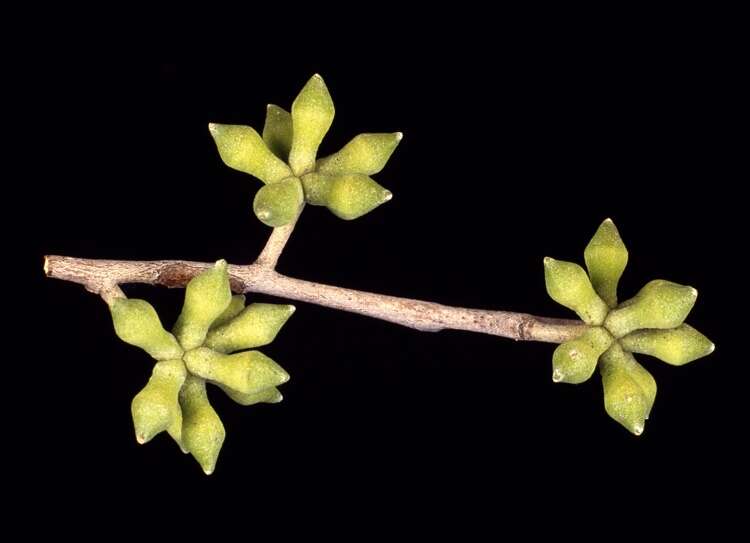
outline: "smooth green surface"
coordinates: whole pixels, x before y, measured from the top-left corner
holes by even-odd
[[[268,226],[275,227],[283,226],[293,221],[298,215],[304,202],[305,198],[301,182],[297,177],[291,177],[283,180],[265,185],[258,190],[254,199],[253,208],[255,214],[259,220]]]
[[[401,140],[403,136],[399,131],[394,133],[367,133],[356,136],[337,153],[321,159],[317,163],[317,171],[324,174],[347,174],[354,173],[368,175],[379,173],[384,167]]]
[[[663,280],[653,280],[643,287],[637,295],[610,312],[605,322],[605,326],[614,336],[619,338],[639,329],[649,328],[662,329],[674,328],[682,324],[692,308],[697,298],[697,290],[691,287]]]
[[[252,128],[248,126],[211,123],[209,129],[214,139],[223,162],[230,167],[256,177],[265,183],[269,183],[283,179],[292,175],[290,168],[281,160],[274,155],[257,132]]]
[[[226,261],[220,260],[211,268],[195,276],[186,286],[184,304],[173,330],[183,349],[187,350],[195,348],[203,344],[206,334],[214,321],[221,316],[230,304],[232,297],[228,276]]]
[[[210,331],[206,339],[205,346],[223,353],[230,353],[236,351],[260,347],[272,342],[282,327],[293,313],[295,309],[293,305],[287,305],[256,303],[250,305],[228,323]]]
[[[291,113],[293,129],[292,145],[289,155],[289,164],[295,175],[300,176],[313,170],[319,145],[332,124],[335,112],[334,105],[328,90],[321,76],[315,73],[306,84],[293,102]]]
[[[289,377],[288,373],[270,358],[257,351],[248,351],[231,355],[222,354],[207,348],[203,347],[185,353],[184,359],[188,369],[191,373],[207,380],[221,384],[243,394],[257,394],[265,389],[277,386],[288,381]]]
[[[594,290],[588,276],[581,266],[570,262],[561,261],[546,257],[544,261],[546,289],[551,298],[560,304],[574,311],[587,324],[598,326],[602,324],[609,310],[606,304]]]
[[[620,343],[624,349],[632,352],[644,354],[656,357],[670,364],[678,366],[686,364],[713,352],[715,348],[714,344],[702,334],[692,327],[686,324],[682,324],[676,328],[664,330],[652,329],[634,331],[620,339]]]
[[[605,410],[609,415],[635,435],[640,435],[645,427],[645,422],[649,415],[655,400],[657,389],[656,382],[648,371],[639,364],[632,355],[621,348],[616,342],[601,357],[599,366],[601,371],[604,393]]]
[[[225,438],[225,429],[220,419],[208,400],[206,392],[205,381],[189,374],[180,393],[179,399],[183,414],[182,439],[185,448],[199,463],[207,475],[214,471],[217,459]]]
[[[116,334],[124,342],[139,347],[144,350],[151,356],[157,360],[165,360],[181,358],[183,351],[175,337],[164,329],[155,310],[148,302],[138,299],[117,298],[110,304],[110,309]]]
[[[599,358],[612,344],[613,338],[606,330],[600,327],[592,327],[576,338],[561,344],[556,348],[553,354],[553,372],[552,377],[553,381],[574,384],[582,383],[590,378],[596,367]]]
[[[593,287],[598,294],[607,304],[611,309],[617,305],[617,286],[628,261],[628,252],[612,219],[606,219],[599,227],[591,240],[585,249],[584,254],[585,261]]]
[[[262,138],[271,152],[284,162],[288,162],[289,153],[291,148],[293,132],[291,114],[282,108],[270,103],[267,107],[267,112],[264,126],[262,134]]]
[[[181,359],[157,362],[154,367],[150,379],[146,385],[134,398],[131,404],[131,412],[137,441],[142,444],[149,441],[160,432],[167,430],[177,443],[181,443],[181,435],[182,417],[178,399],[180,390],[188,373]]]
[[[368,176],[359,174],[347,174],[333,177],[326,204],[330,211],[340,218],[347,220],[352,220],[362,216],[392,198],[392,193],[381,186]]]

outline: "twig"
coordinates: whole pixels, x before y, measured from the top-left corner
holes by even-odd
[[[268,258],[259,258],[259,263],[243,266],[229,265],[230,281],[233,291],[262,293],[347,311],[384,320],[423,331],[438,331],[444,329],[465,330],[515,339],[560,343],[577,336],[585,329],[580,321],[546,318],[520,313],[451,307],[435,303],[364,292],[306,281],[281,275],[271,268],[278,258],[291,232],[291,228],[285,231],[275,229],[264,252]],[[83,259],[61,256],[46,256],[45,261],[45,273],[50,277],[82,284],[88,290],[106,298],[122,294],[112,288],[127,283],[144,283],[169,287],[184,287],[191,278],[207,268],[212,264],[186,261],[132,261]]]
[[[287,225],[280,227],[274,228],[264,248],[256,260],[254,265],[274,271],[279,258],[285,247],[296,225],[299,215],[296,219]]]

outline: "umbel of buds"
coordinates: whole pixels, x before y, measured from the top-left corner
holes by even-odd
[[[401,133],[367,133],[356,136],[339,151],[329,156],[317,159],[318,148],[332,123],[335,111],[332,99],[322,77],[316,74],[305,85],[292,104],[291,113],[275,105],[269,104],[262,136],[249,126],[210,123],[209,128],[224,163],[232,168],[257,177],[264,183],[254,198],[253,209],[257,217],[268,226],[279,227],[294,221],[305,203],[326,207],[339,218],[350,220],[362,216],[392,198],[392,193],[381,186],[370,177],[382,170],[403,137]]]
[[[572,310],[588,325],[580,336],[559,345],[553,354],[552,381],[577,384],[589,379],[598,365],[602,377],[605,410],[614,419],[637,436],[642,433],[654,403],[657,387],[653,376],[638,363],[632,353],[651,355],[673,365],[682,365],[712,353],[715,345],[696,330],[683,322],[697,299],[697,289],[663,280],[654,280],[648,283],[632,298],[618,305],[617,286],[628,260],[628,252],[613,222],[608,218],[600,226],[583,253],[587,271],[577,264],[545,258],[544,263],[547,292],[555,301]]]
[[[224,425],[208,401],[206,383],[217,385],[231,398],[242,405],[280,402],[283,398],[277,387],[289,380],[289,375],[271,359],[255,349],[271,342],[294,311],[294,306],[257,303],[245,306],[245,295],[231,295],[226,261],[220,260],[211,268],[194,277],[187,285],[182,311],[171,333],[165,330],[154,308],[145,300],[116,298],[110,302],[110,309],[116,334],[125,342],[143,349],[156,360],[149,382],[133,399],[131,408],[137,442],[143,444],[165,430],[185,453],[191,453],[207,474],[213,473],[225,436]]]

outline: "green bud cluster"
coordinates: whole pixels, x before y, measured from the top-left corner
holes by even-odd
[[[249,126],[210,124],[209,128],[224,163],[232,168],[257,177],[265,184],[256,194],[253,204],[254,213],[264,224],[274,227],[283,226],[295,220],[305,203],[326,207],[336,216],[346,220],[358,218],[392,198],[392,193],[381,186],[370,177],[382,170],[403,137],[401,133],[367,133],[356,136],[339,151],[329,156],[317,159],[318,149],[333,121],[335,110],[330,94],[322,78],[316,74],[306,84],[292,103],[291,113],[271,103],[267,109],[265,124],[261,136]]]
[[[582,334],[558,346],[553,355],[552,381],[577,384],[588,380],[599,366],[603,384],[605,410],[615,420],[636,435],[642,434],[656,397],[656,382],[649,372],[636,361],[632,353],[651,355],[673,365],[682,365],[712,353],[715,345],[696,330],[683,322],[697,299],[697,289],[662,280],[648,282],[633,298],[618,304],[617,287],[628,260],[628,252],[613,222],[608,218],[602,223],[585,249],[584,255],[587,271],[577,264],[555,260],[548,257],[544,259],[546,289],[552,299],[572,310],[588,325]]]
[[[213,472],[225,437],[223,424],[208,400],[206,383],[217,385],[233,400],[242,405],[280,402],[283,398],[277,387],[289,380],[289,375],[273,360],[255,349],[271,342],[294,311],[294,306],[256,303],[245,306],[245,295],[231,295],[226,261],[220,260],[211,268],[194,277],[187,285],[182,311],[171,333],[164,329],[155,310],[147,301],[136,299],[116,298],[109,304],[116,334],[125,342],[143,349],[157,360],[148,383],[133,399],[131,408],[137,443],[145,443],[165,430],[185,453],[190,453],[208,475]]]

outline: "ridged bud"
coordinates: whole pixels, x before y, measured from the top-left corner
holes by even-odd
[[[206,338],[205,346],[223,353],[229,353],[241,350],[256,348],[271,343],[279,331],[295,310],[294,305],[256,303],[248,306],[231,321],[210,331]]]
[[[155,310],[148,302],[138,299],[117,298],[110,304],[110,309],[116,334],[122,340],[127,343],[141,348],[157,360],[168,360],[182,357],[183,351],[175,337],[164,329]]]
[[[595,290],[611,309],[617,305],[617,288],[619,280],[628,262],[628,252],[612,219],[606,219],[599,227],[584,251],[584,257],[591,281]]]
[[[682,324],[676,328],[663,330],[651,329],[635,331],[621,338],[620,343],[625,350],[657,357],[665,362],[677,366],[683,365],[712,353],[715,348],[714,344],[702,334],[687,324]]]
[[[230,303],[221,315],[215,319],[211,325],[210,329],[213,329],[230,321],[240,313],[245,307],[246,297],[243,293],[239,295],[232,295]]]
[[[335,112],[334,105],[328,90],[321,76],[315,73],[309,80],[294,100],[291,111],[293,130],[292,144],[289,156],[289,163],[295,175],[300,176],[313,170],[319,145],[332,124]]]
[[[382,204],[392,199],[392,193],[381,186],[368,176],[359,174],[345,174],[333,178],[327,197],[326,207],[338,217],[347,220],[352,220],[362,216]]]
[[[185,364],[191,373],[207,380],[219,383],[243,394],[254,394],[266,389],[285,383],[289,380],[289,375],[284,369],[271,359],[258,351],[248,351],[230,355],[222,354],[207,348],[202,347],[187,352],[184,357]]]
[[[192,278],[186,287],[184,305],[173,330],[182,347],[186,350],[195,348],[203,344],[206,334],[214,321],[225,312],[231,301],[232,296],[228,277],[226,261],[220,260],[211,268]]]
[[[560,304],[574,311],[587,324],[598,326],[602,324],[609,310],[606,304],[595,291],[586,273],[581,266],[571,262],[559,261],[546,256],[544,261],[546,289],[551,298]]]
[[[171,436],[179,443],[181,442],[182,415],[179,403],[179,393],[187,374],[185,367],[181,359],[156,362],[150,378],[147,384],[134,398],[131,405],[131,410],[136,436],[138,443],[143,444],[149,441],[156,435],[164,430],[168,430]]]
[[[292,130],[292,121],[290,113],[280,107],[273,104],[268,104],[265,122],[262,134],[262,138],[266,145],[272,153],[284,162],[288,161],[289,154],[291,147],[293,131]]]
[[[185,383],[180,393],[180,403],[183,414],[182,441],[185,448],[199,463],[208,476],[214,471],[217,459],[225,438],[225,430],[219,417],[208,401],[204,379],[190,375],[186,378]]]
[[[251,394],[244,394],[230,388],[221,384],[217,385],[233,400],[239,404],[245,406],[253,405],[259,403],[268,403],[273,404],[281,402],[283,400],[283,396],[279,390],[275,387],[269,388],[259,392]]]
[[[404,136],[400,131],[393,133],[367,133],[358,135],[336,153],[321,159],[317,163],[317,172],[334,175],[356,173],[366,175],[374,175],[382,170]]]
[[[614,343],[601,357],[599,365],[603,382],[605,410],[612,418],[621,424],[635,435],[640,435],[643,431],[655,399],[657,389],[656,382],[648,371],[640,365],[630,353],[624,351],[618,343]]]
[[[327,205],[331,188],[335,177],[330,175],[322,174],[314,172],[303,175],[301,179],[306,202],[312,205],[323,206]]]
[[[632,298],[610,312],[605,322],[605,327],[617,338],[624,336],[635,330],[652,328],[661,329],[674,328],[682,324],[692,308],[697,298],[697,290],[691,287],[681,285],[664,280],[653,280],[647,284]]]
[[[292,175],[291,171],[285,163],[274,155],[254,129],[248,126],[211,123],[209,129],[214,139],[223,162],[230,167],[256,177],[266,184],[283,179]]]
[[[573,384],[581,383],[589,379],[595,370],[599,358],[612,344],[613,338],[606,330],[600,327],[591,327],[578,337],[561,344],[556,348],[553,354],[553,368],[552,381],[557,382],[563,382]]]

